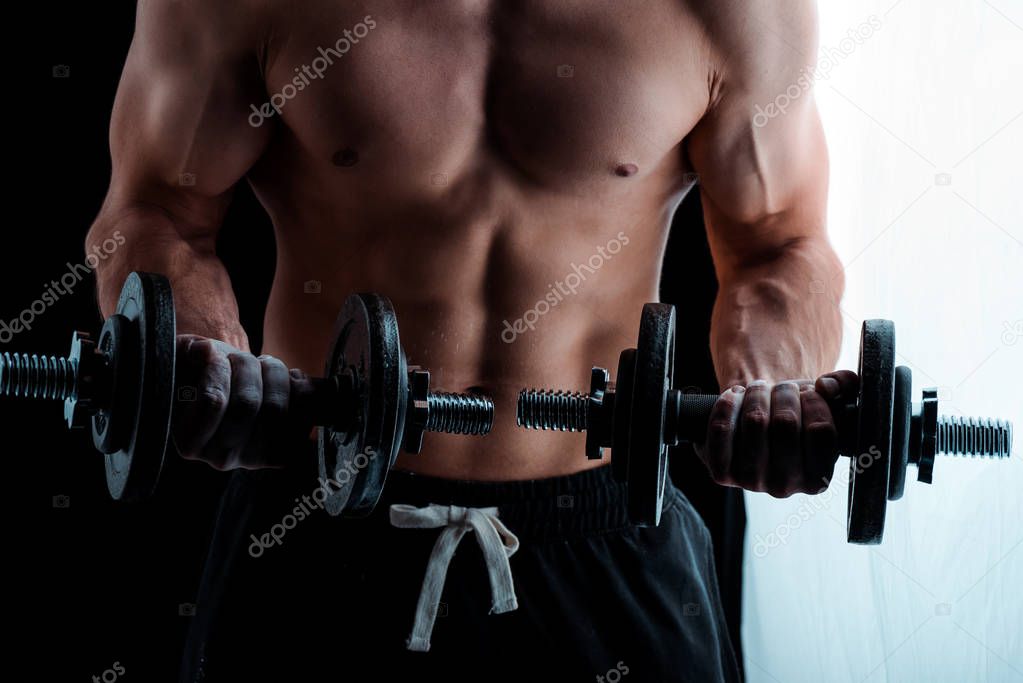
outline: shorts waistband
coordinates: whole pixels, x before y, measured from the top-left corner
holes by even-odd
[[[445,479],[397,470],[390,472],[378,509],[383,515],[391,504],[406,504],[418,506],[433,504],[480,508],[497,506],[499,516],[515,534],[522,538],[541,539],[557,539],[596,534],[632,526],[627,513],[627,486],[613,479],[610,466],[603,466],[568,475],[534,480],[512,481],[474,481]],[[677,490],[668,482],[665,495],[664,510],[676,503]]]

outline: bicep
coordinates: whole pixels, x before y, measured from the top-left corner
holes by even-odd
[[[110,136],[113,173],[108,201],[122,206],[137,203],[157,205],[198,230],[216,230],[232,189],[259,158],[268,140],[269,126],[257,128],[246,122],[250,104],[258,105],[263,91],[254,49],[245,44],[245,22],[219,27],[218,2],[150,0],[139,5],[135,35],[122,74],[112,114]]]
[[[812,71],[816,46],[816,19],[812,4],[801,0],[793,15],[754,17],[727,47],[732,57],[726,60],[720,76],[720,90],[711,108],[687,139],[687,153],[699,176],[709,240],[718,268],[740,267],[744,263],[764,260],[794,241],[824,235],[828,168],[826,145],[812,90]]]

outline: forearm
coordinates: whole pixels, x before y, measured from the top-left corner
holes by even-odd
[[[96,271],[98,302],[104,317],[114,312],[120,290],[127,275],[133,271],[149,271],[166,275],[173,289],[178,334],[189,333],[224,341],[248,352],[248,341],[239,319],[238,311],[229,276],[215,252],[215,237],[209,235],[198,237],[189,234],[190,230],[176,223],[166,211],[152,205],[139,205],[120,209],[105,207],[92,226],[86,239],[87,252],[118,231],[125,242],[98,264]]]
[[[772,381],[815,377],[832,369],[840,349],[842,329],[839,305],[844,287],[841,264],[825,238],[802,239],[769,260],[733,269],[719,276],[721,280],[712,318],[711,347],[716,373],[722,388],[756,379]]]

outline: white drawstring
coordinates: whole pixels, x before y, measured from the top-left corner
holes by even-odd
[[[519,547],[519,540],[498,518],[498,507],[473,508],[432,504],[422,508],[400,504],[390,506],[390,523],[397,528],[443,528],[432,550],[416,610],[413,630],[407,641],[408,650],[426,652],[430,647],[430,639],[450,561],[463,536],[469,531],[475,531],[488,571],[492,593],[491,613],[502,613],[515,610],[518,606],[508,559]]]

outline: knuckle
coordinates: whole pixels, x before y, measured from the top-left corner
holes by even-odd
[[[208,414],[217,414],[223,411],[228,406],[228,397],[222,386],[216,385],[206,385],[198,395],[197,400],[201,412]]]
[[[255,387],[248,386],[239,389],[233,393],[231,400],[231,407],[232,411],[246,415],[254,415],[259,412],[262,404],[262,395]]]
[[[734,431],[734,424],[731,420],[723,419],[712,419],[708,425],[708,436],[710,440],[720,440],[731,436]]]
[[[207,338],[199,338],[192,341],[192,343],[187,347],[189,356],[197,360],[207,362],[215,360],[223,355],[213,341]]]
[[[794,410],[788,409],[783,409],[775,412],[772,420],[772,424],[775,429],[787,433],[794,433],[798,432],[800,424],[800,416]]]
[[[282,360],[273,356],[266,355],[258,356],[258,361],[264,368],[279,371],[286,371],[287,367]]]
[[[767,429],[770,419],[768,412],[762,408],[758,407],[745,412],[742,419],[744,428],[762,431]]]
[[[815,421],[808,424],[804,428],[810,443],[817,450],[829,450],[833,449],[837,440],[837,430],[834,424],[828,421]]]
[[[280,392],[269,392],[263,396],[260,408],[260,414],[271,419],[277,419],[283,417],[287,411],[287,395]]]
[[[260,362],[255,356],[247,353],[238,352],[230,354],[227,358],[233,375],[237,375],[241,373],[259,374]]]
[[[731,390],[728,390],[719,396],[716,402],[717,406],[724,406],[730,409],[742,401],[742,394]]]

